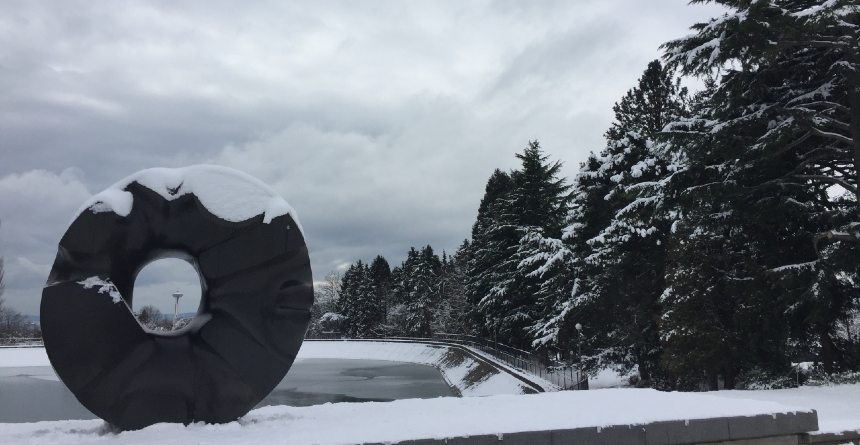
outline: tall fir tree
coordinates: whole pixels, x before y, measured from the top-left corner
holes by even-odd
[[[491,265],[485,273],[492,285],[481,298],[476,309],[484,316],[485,326],[500,341],[521,348],[529,349],[533,339],[529,330],[542,312],[537,295],[539,287],[539,281],[528,267],[520,267],[521,263],[533,254],[532,244],[524,241],[536,235],[547,237],[559,237],[568,209],[570,198],[570,186],[563,177],[559,177],[561,162],[548,162],[548,156],[544,155],[538,142],[534,140],[522,153],[515,156],[523,163],[521,169],[511,172],[512,188],[505,197],[496,201],[497,218],[488,229],[489,233],[505,233],[508,241],[516,240],[498,251],[501,260]]]
[[[540,293],[544,307],[550,308],[532,328],[541,341],[570,352],[584,346],[590,369],[613,365],[626,373],[637,367],[643,384],[649,384],[653,375],[658,372],[661,351],[658,332],[659,298],[664,288],[665,249],[672,211],[672,200],[665,197],[664,188],[676,172],[677,161],[668,150],[661,134],[663,127],[686,113],[686,90],[679,88],[670,71],[664,70],[659,61],[652,61],[639,81],[613,108],[616,119],[606,134],[607,146],[598,156],[591,155],[574,179],[574,197],[563,238],[532,237],[535,253],[527,262],[538,265],[534,272],[543,278]],[[576,323],[584,326],[585,341],[581,343],[580,333],[573,328]]]
[[[662,352],[659,334],[659,299],[665,287],[666,244],[671,224],[673,200],[666,193],[666,185],[672,181],[677,171],[677,160],[668,152],[661,131],[668,124],[686,115],[687,90],[679,87],[671,72],[664,69],[658,61],[651,61],[638,82],[613,108],[616,120],[606,134],[607,148],[602,157],[605,163],[601,173],[613,183],[603,203],[614,211],[612,219],[597,236],[588,240],[594,251],[587,259],[599,272],[591,280],[600,307],[612,314],[606,337],[612,340],[602,358],[615,362],[623,373],[637,368],[642,385],[650,385],[653,378],[660,374],[659,364]]]
[[[439,258],[433,251],[432,247],[428,245],[418,251],[413,246],[396,274],[397,278],[393,288],[396,300],[402,305],[399,310],[403,311],[403,335],[418,337],[432,337],[434,316],[439,303],[440,275],[442,266]]]
[[[596,339],[602,332],[589,329],[586,338],[573,327],[578,323],[586,322],[595,326],[606,326],[610,315],[598,308],[591,281],[600,271],[590,262],[586,261],[593,249],[587,241],[597,235],[611,221],[612,211],[604,203],[612,182],[598,174],[602,164],[599,158],[592,153],[581,166],[573,181],[571,207],[565,220],[566,226],[560,239],[535,235],[523,239],[533,246],[534,254],[522,263],[534,268],[531,273],[541,280],[538,296],[539,306],[544,310],[530,329],[537,345],[552,346],[579,361],[579,350],[594,351],[602,342]],[[576,355],[569,352],[577,351]]]
[[[518,245],[519,239],[514,227],[502,223],[505,199],[513,187],[513,182],[509,174],[496,169],[488,180],[478,211],[477,219],[472,228],[472,241],[469,247],[469,256],[466,269],[466,295],[469,311],[467,315],[475,334],[494,338],[493,321],[479,307],[482,300],[503,277],[494,269],[496,265],[505,260]]]
[[[382,255],[378,255],[371,263],[368,271],[370,280],[371,290],[373,292],[375,301],[380,302],[380,319],[384,318],[390,308],[392,301],[392,274],[390,266],[387,260]]]
[[[439,277],[439,299],[433,319],[432,328],[434,333],[466,334],[470,332],[466,316],[465,278],[463,260],[458,256],[468,249],[468,240],[460,248],[457,255],[448,256],[444,250],[443,252]]]

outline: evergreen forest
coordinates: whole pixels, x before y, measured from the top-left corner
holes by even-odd
[[[860,4],[846,0],[715,0],[729,11],[723,16],[692,26],[693,34],[664,44],[662,59],[649,63],[636,84],[613,105],[614,121],[605,133],[606,146],[595,148],[571,179],[561,176],[560,165],[534,140],[515,155],[522,165],[511,171],[495,170],[489,177],[469,239],[452,252],[439,254],[430,246],[410,250],[404,263],[392,268],[382,256],[352,264],[341,276],[332,272],[318,289],[310,336],[330,332],[354,338],[393,336],[428,337],[440,333],[468,334],[553,357],[591,373],[613,368],[639,386],[679,390],[793,386],[801,380],[797,363],[809,363],[813,372],[827,376],[860,371],[860,215],[857,166],[860,161]],[[680,85],[686,77],[702,87],[692,92]]]

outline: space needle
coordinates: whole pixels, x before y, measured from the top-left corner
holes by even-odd
[[[183,295],[184,294],[176,290],[176,292],[171,295],[175,298],[175,309],[173,325],[175,327],[178,315],[178,308],[179,300]]]

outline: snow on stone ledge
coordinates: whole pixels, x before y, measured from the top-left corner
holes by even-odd
[[[124,217],[130,213],[133,205],[133,196],[124,189],[134,181],[157,193],[167,200],[172,200],[189,193],[194,194],[209,211],[222,219],[233,222],[240,222],[264,213],[264,223],[268,223],[276,217],[289,214],[303,232],[294,209],[270,187],[252,176],[237,170],[221,166],[211,165],[196,165],[182,168],[153,168],[140,171],[125,178],[87,200],[75,214],[73,221],[83,212],[88,209],[96,213],[110,211]]]
[[[0,443],[62,444],[105,443],[126,445],[155,443],[172,444],[204,443],[209,444],[307,444],[332,445],[377,442],[397,442],[412,439],[458,437],[462,436],[622,425],[646,424],[650,422],[800,412],[810,412],[807,408],[792,407],[772,402],[727,399],[699,393],[669,393],[646,389],[608,389],[593,391],[571,391],[525,395],[507,395],[461,398],[412,399],[389,402],[343,403],[302,407],[270,406],[255,410],[236,422],[220,425],[193,424],[187,427],[177,424],[157,424],[139,431],[107,434],[101,421],[69,421],[26,424],[0,424]]]

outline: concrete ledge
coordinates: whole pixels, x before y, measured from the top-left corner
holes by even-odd
[[[729,423],[730,437],[734,440],[752,438],[766,436],[773,436],[804,433],[818,430],[818,423],[817,414],[814,410],[812,413],[785,413],[775,414],[770,416],[766,415],[751,417],[745,417],[729,418]]]
[[[426,439],[397,442],[402,445],[580,445],[691,445],[695,444],[710,445],[794,445],[814,443],[821,445],[829,445],[833,439],[849,442],[853,439],[860,439],[860,435],[853,437],[842,435],[807,436],[807,432],[818,430],[817,412],[813,411],[744,417],[728,417],[657,422],[643,425],[627,425],[546,431],[535,431],[438,439]],[[364,445],[383,445],[382,442]],[[822,438],[813,443],[814,438]]]
[[[754,438],[737,440],[700,444],[701,445],[798,445],[802,443],[803,437],[805,435],[794,435],[775,436],[760,438]]]
[[[801,443],[805,445],[807,444],[812,445],[834,445],[849,444],[860,445],[860,430],[856,431],[847,431],[836,434],[822,434],[808,435]]]
[[[679,444],[712,443],[727,441],[805,433],[818,430],[817,412],[810,413],[783,413],[750,417],[730,417],[706,419],[696,419],[681,421],[658,422],[644,425],[647,445],[672,445]]]

